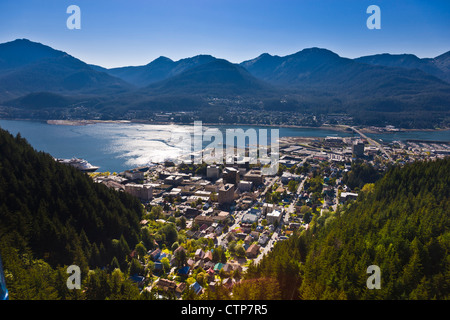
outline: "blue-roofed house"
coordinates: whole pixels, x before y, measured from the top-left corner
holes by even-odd
[[[138,274],[134,274],[129,277],[129,279],[138,284],[139,288],[140,287],[144,284],[145,277],[137,275]]]
[[[166,253],[162,252],[161,253],[157,259],[159,261],[161,261],[164,257],[168,257],[168,255]]]
[[[178,270],[178,274],[181,275],[188,275],[190,270],[190,267],[189,266],[185,266],[179,269]]]
[[[203,288],[198,282],[196,282],[194,283],[189,287],[198,295],[202,293]]]

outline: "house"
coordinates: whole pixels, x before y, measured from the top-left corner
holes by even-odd
[[[257,231],[251,231],[250,234],[255,240],[259,238],[259,232]]]
[[[197,249],[195,253],[195,258],[196,260],[200,259],[204,259],[203,258],[205,254],[203,250],[201,249]]]
[[[203,259],[205,260],[205,262],[211,261],[213,260],[212,251],[210,251],[210,250],[206,252]]]
[[[195,232],[191,230],[187,230],[189,231],[186,231],[186,237],[189,238],[193,238],[195,233]]]
[[[225,288],[230,289],[232,288],[235,282],[235,280],[230,277],[223,279],[222,284]]]
[[[175,256],[176,255],[172,255],[170,261],[170,266],[172,267],[176,266],[178,261],[177,260]]]
[[[216,231],[214,231],[217,236],[219,236],[222,232],[224,228],[220,225],[214,230]]]
[[[258,242],[259,244],[263,246],[266,244],[269,239],[269,237],[267,235],[263,234],[259,237]]]
[[[129,277],[130,280],[136,283],[137,283],[138,287],[142,287],[144,283],[145,277],[137,275],[138,274],[134,274]]]
[[[188,263],[186,264],[190,267],[194,267],[192,266],[196,263],[195,262],[192,258],[189,258],[186,263]]]
[[[198,282],[196,282],[194,283],[189,287],[198,295],[201,294],[203,290],[203,288]]]
[[[241,272],[242,272],[243,269],[242,268],[240,264],[236,262],[232,263],[231,263],[233,267],[233,269],[238,271]]]
[[[190,267],[189,266],[185,266],[179,269],[178,270],[178,275],[184,276],[182,275],[188,275],[190,270]]]
[[[212,261],[207,261],[209,262],[205,262],[204,265],[204,269],[209,269],[207,270],[211,269],[212,271],[215,265],[216,264]]]
[[[150,253],[151,258],[153,261],[157,261],[158,260],[161,253],[161,251],[158,247],[158,249],[156,249]]]
[[[184,291],[186,287],[187,286],[185,282],[182,282],[178,284],[176,288],[176,292],[180,294],[182,294]]]
[[[179,252],[184,251],[186,254],[186,251],[183,246],[179,246],[178,248],[173,251],[174,256],[175,255]]]
[[[193,268],[195,269],[199,268],[203,268],[205,263],[204,262],[203,260],[199,260],[194,264]]]
[[[246,251],[246,256],[249,258],[256,258],[258,256],[259,252],[260,246],[256,244],[251,244]]]
[[[228,263],[226,263],[223,267],[222,269],[226,272],[228,273],[233,271],[234,269],[232,264]]]
[[[220,263],[215,264],[214,269],[215,273],[219,273],[222,268],[223,268],[224,264],[219,262]]]
[[[215,276],[215,272],[212,267],[211,267],[206,270],[208,271],[206,271],[210,280],[214,280]]]
[[[167,279],[159,278],[159,279],[155,284],[158,289],[166,291],[170,291],[175,290],[177,286],[175,282]]]

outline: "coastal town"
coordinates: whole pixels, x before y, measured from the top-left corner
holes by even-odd
[[[236,164],[177,164],[167,161],[118,173],[102,172],[89,173],[93,180],[116,190],[132,194],[141,200],[146,212],[139,224],[149,232],[147,241],[136,245],[129,258],[137,263],[131,276],[143,293],[152,293],[161,298],[171,298],[184,299],[214,291],[220,288],[231,291],[234,285],[240,281],[251,264],[256,265],[273,249],[277,242],[286,240],[296,232],[308,229],[313,218],[332,214],[356,199],[360,193],[370,189],[373,178],[393,163],[399,164],[424,159],[445,158],[450,152],[449,143],[414,141],[385,143],[373,140],[357,129],[349,126],[356,134],[352,137],[333,137],[317,138],[285,137],[279,140],[279,152],[278,171],[273,175],[263,175],[261,163],[254,164],[248,156]]]

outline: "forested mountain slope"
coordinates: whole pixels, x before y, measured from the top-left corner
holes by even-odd
[[[59,268],[74,264],[80,266],[84,276],[91,269],[107,267],[115,259],[125,270],[130,247],[134,248],[140,239],[141,233],[139,222],[143,212],[143,208],[139,200],[125,193],[120,193],[94,182],[86,175],[69,166],[58,163],[48,154],[37,152],[20,136],[14,137],[0,128],[0,251],[6,272],[11,299],[43,299],[62,298],[65,291],[65,280],[68,275],[63,273],[63,280],[57,280]]]
[[[276,245],[273,251],[263,259],[257,267],[253,266],[249,270],[247,278],[277,279],[282,299],[448,299],[450,295],[450,263],[449,259],[450,237],[449,227],[450,189],[450,158],[429,162],[418,162],[400,167],[393,167],[375,185],[374,189],[362,193],[358,200],[333,214],[314,217],[308,230]],[[381,276],[381,288],[369,290],[365,284],[369,276],[366,269],[371,265],[380,266]]]

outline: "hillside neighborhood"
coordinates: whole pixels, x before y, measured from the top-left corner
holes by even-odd
[[[368,189],[377,176],[391,162],[403,163],[420,158],[443,158],[450,150],[447,144],[394,143],[385,146],[362,135],[357,137],[295,138],[280,138],[280,154],[277,175],[263,176],[260,164],[253,164],[248,156],[241,163],[232,165],[216,164],[206,165],[178,164],[168,161],[119,173],[90,173],[94,181],[138,197],[148,212],[140,222],[148,237],[133,249],[129,258],[132,263],[131,279],[138,283],[141,292],[151,292],[160,297],[184,299],[220,288],[231,291],[234,285],[240,282],[249,264],[257,264],[278,242],[286,239],[294,233],[308,228],[312,218],[336,211],[339,205],[345,205],[358,198],[358,193]]]

